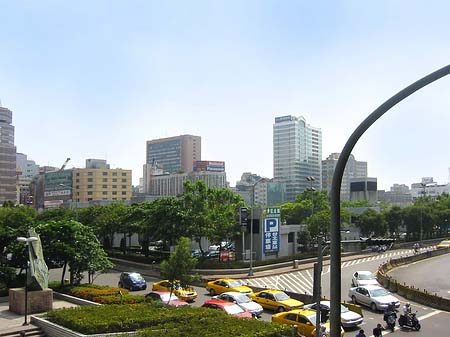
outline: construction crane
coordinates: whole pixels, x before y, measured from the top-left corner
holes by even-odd
[[[69,161],[70,161],[71,158],[67,158],[63,165],[62,166],[59,171],[65,170],[64,169]]]

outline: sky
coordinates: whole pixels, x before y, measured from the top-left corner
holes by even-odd
[[[241,0],[207,1],[98,1],[16,1],[0,0],[0,99],[3,106],[12,110],[16,149],[41,165],[61,166],[67,157],[72,158],[67,167],[84,167],[86,158],[106,159],[113,168],[132,169],[134,184],[138,184],[145,158],[147,140],[186,134],[202,136],[202,160],[225,161],[228,180],[233,187],[244,171],[273,178],[273,153],[272,136],[275,117],[287,115],[304,116],[308,124],[322,129],[322,159],[334,152],[340,152],[354,129],[376,108],[400,90],[422,77],[450,63],[450,26],[448,22],[449,1],[288,1]],[[427,176],[442,184],[449,181],[450,153],[450,75],[428,86],[391,109],[363,135],[353,150],[356,160],[368,161],[368,175],[378,179],[378,188],[387,190],[395,183],[409,185]]]

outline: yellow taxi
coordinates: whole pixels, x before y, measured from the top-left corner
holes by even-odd
[[[248,295],[252,300],[258,303],[264,308],[273,310],[277,312],[287,311],[301,307],[304,303],[300,301],[294,299],[289,296],[284,292],[279,290],[267,289]]]
[[[229,278],[216,279],[218,280],[208,282],[206,288],[210,295],[212,296],[226,292],[230,292],[231,291],[235,292],[239,292],[247,295],[252,293],[252,289],[244,284],[242,281]]]
[[[297,309],[289,311],[283,312],[272,315],[272,322],[283,324],[292,325],[297,325],[298,329],[298,335],[308,337],[315,337],[316,333],[316,311],[308,309]],[[326,336],[330,337],[330,323],[326,322],[321,325],[326,327]],[[341,326],[341,336],[344,336],[344,331]]]
[[[446,239],[448,240],[444,240],[439,243],[436,247],[439,249],[444,248],[449,248],[450,246],[450,240]]]
[[[185,301],[190,302],[194,301],[197,297],[197,294],[194,288],[187,286],[182,286],[179,280],[175,280],[174,282],[173,293],[180,299]],[[152,288],[153,291],[166,291],[170,292],[172,283],[168,280],[164,280],[157,282],[153,283]]]

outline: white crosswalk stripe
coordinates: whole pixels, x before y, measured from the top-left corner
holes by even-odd
[[[313,280],[312,269],[308,269],[274,276],[268,276],[256,278],[246,279],[243,281],[250,285],[262,288],[267,288],[284,289],[284,290],[302,293],[312,294],[313,286]],[[366,257],[349,261],[341,262],[341,269],[371,261],[383,259],[388,260],[396,256],[406,256],[414,253],[413,249],[408,249],[400,251],[392,252],[387,252],[370,257]],[[322,275],[330,273],[330,264],[323,267]]]

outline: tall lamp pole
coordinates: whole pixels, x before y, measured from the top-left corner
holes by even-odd
[[[331,308],[330,313],[330,323],[331,337],[339,337],[341,333],[340,303],[341,301],[341,266],[340,243],[340,194],[342,179],[345,167],[352,150],[364,132],[391,108],[406,98],[427,85],[434,82],[439,79],[450,74],[450,65],[447,65],[413,83],[393,96],[381,105],[368,116],[354,131],[347,141],[338,159],[333,176],[331,192],[331,252],[330,263],[331,267],[330,274],[330,282],[331,286],[330,291]]]
[[[252,202],[251,209],[250,228],[250,260],[248,276],[252,276],[254,275],[253,268],[253,218],[254,214],[255,198],[255,189],[256,185],[264,178],[262,178],[253,184],[252,189]]]
[[[25,292],[24,314],[24,321],[23,326],[28,325],[27,317],[28,311],[28,271],[30,263],[29,260],[29,246],[31,242],[35,242],[39,239],[36,237],[17,237],[17,241],[24,243],[25,245],[26,266],[25,271],[25,288],[24,286]]]
[[[58,185],[62,187],[69,188],[71,190],[72,198],[72,202],[73,204],[74,196],[73,187],[71,186],[69,186],[61,183]],[[75,209],[76,221],[78,221],[78,211],[77,202],[75,202]]]

